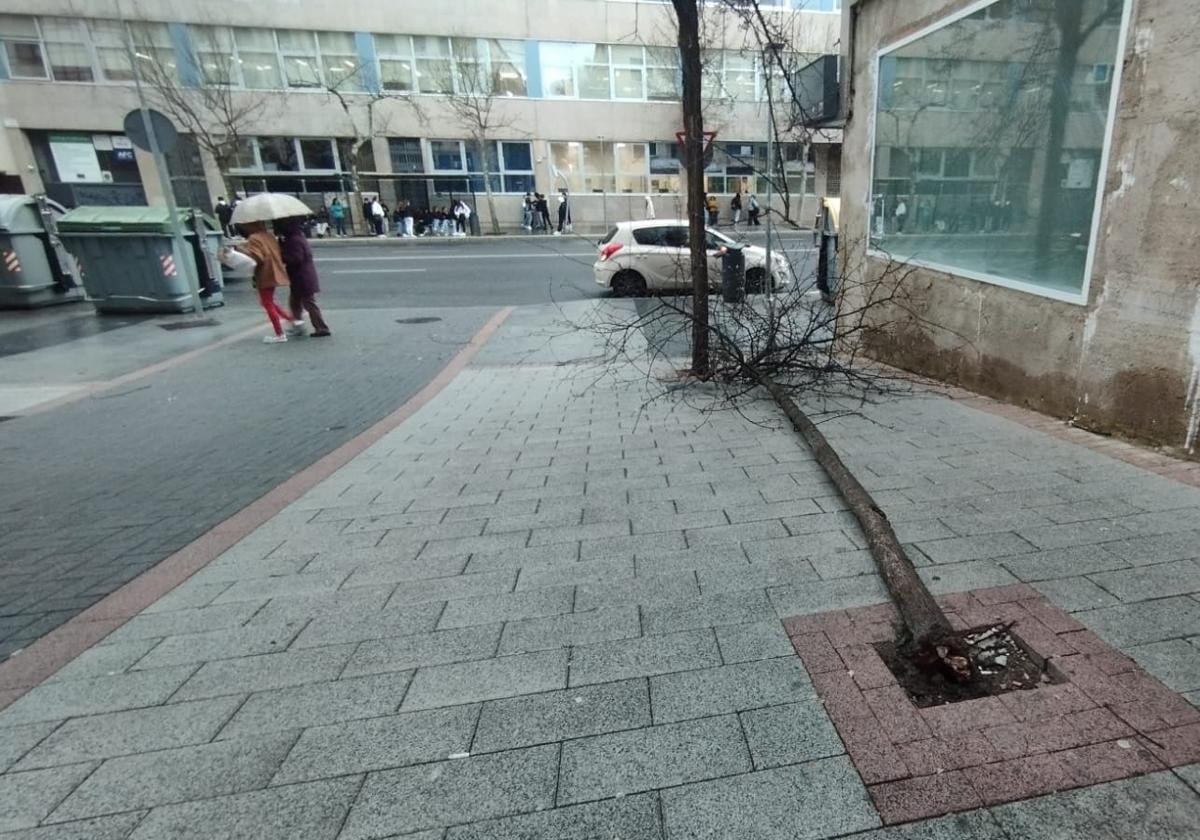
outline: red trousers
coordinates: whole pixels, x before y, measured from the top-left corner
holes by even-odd
[[[274,302],[274,287],[258,289],[260,302],[267,314],[276,335],[283,335],[281,321],[291,321],[291,315]]]

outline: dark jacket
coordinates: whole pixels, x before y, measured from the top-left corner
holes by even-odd
[[[302,297],[314,296],[320,291],[318,277],[313,260],[310,246],[301,226],[293,225],[287,231],[282,240],[282,258],[287,270],[288,278],[296,294]]]

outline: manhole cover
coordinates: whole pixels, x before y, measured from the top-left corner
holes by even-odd
[[[207,327],[216,326],[219,324],[213,319],[198,319],[194,320],[181,321],[158,325],[163,329],[171,331],[201,327]]]
[[[425,316],[402,319],[395,321],[399,324],[424,324],[442,321],[443,319],[439,317]]]

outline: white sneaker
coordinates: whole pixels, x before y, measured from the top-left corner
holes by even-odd
[[[302,337],[306,335],[304,328],[304,323],[301,319],[293,322],[291,326],[287,330],[287,335],[295,337]]]
[[[284,343],[288,340],[286,334],[281,334],[279,335],[272,335],[264,336],[262,340],[264,344],[269,344]]]

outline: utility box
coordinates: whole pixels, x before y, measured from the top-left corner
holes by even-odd
[[[58,224],[61,236],[76,258],[87,297],[100,313],[180,313],[194,310],[187,272],[191,266],[197,272],[204,309],[223,305],[221,268],[216,257],[223,242],[219,224],[215,218],[182,209],[177,212],[185,230],[183,251],[177,251],[170,216],[166,207],[91,207],[77,208],[67,213]]]
[[[13,195],[0,195],[0,308],[32,308],[82,300],[83,292],[79,285],[72,257],[66,252],[58,235],[57,221],[66,211],[61,205],[43,196]]]

